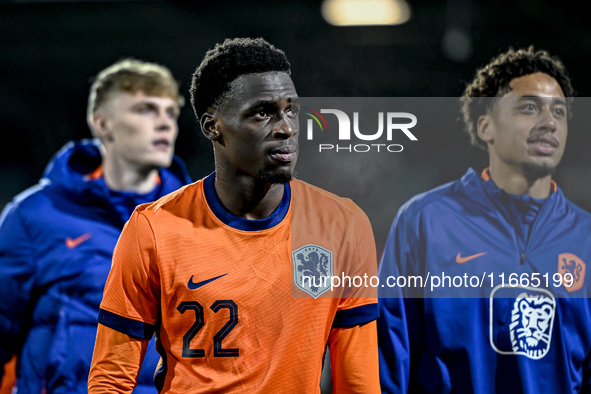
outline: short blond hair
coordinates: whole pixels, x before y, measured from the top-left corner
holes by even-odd
[[[91,87],[88,101],[87,114],[87,121],[91,129],[93,136],[97,137],[96,133],[92,125],[92,119],[97,110],[110,99],[113,93],[118,92],[125,92],[133,94],[140,91],[148,95],[169,97],[176,101],[180,106],[184,106],[184,98],[179,92],[179,85],[168,68],[155,63],[146,62],[130,58],[126,58],[115,63],[98,73]]]

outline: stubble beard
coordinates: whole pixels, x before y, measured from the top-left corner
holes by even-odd
[[[273,184],[283,184],[287,183],[291,181],[293,176],[292,172],[284,173],[273,174],[269,172],[262,170],[258,170],[258,174],[261,180]]]
[[[543,178],[548,176],[553,175],[556,169],[556,166],[549,166],[545,164],[528,163],[526,162],[521,165],[522,169],[526,175],[530,180],[535,180]]]

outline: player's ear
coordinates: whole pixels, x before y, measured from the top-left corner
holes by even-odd
[[[213,111],[208,110],[201,116],[200,121],[201,129],[204,136],[213,142],[217,141],[219,142],[221,136],[219,132],[219,127],[218,123],[217,118],[213,112]]]
[[[492,122],[491,115],[487,114],[479,117],[476,124],[478,137],[487,143],[493,143],[493,135]]]
[[[103,111],[99,110],[93,114],[92,119],[92,126],[101,141],[113,141],[113,136],[108,123],[108,119],[106,115]]]

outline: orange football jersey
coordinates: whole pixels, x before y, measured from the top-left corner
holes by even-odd
[[[377,299],[366,287],[332,288],[319,280],[328,275],[376,275],[377,267],[374,239],[369,221],[361,209],[351,202],[298,180],[285,184],[282,202],[272,215],[262,220],[247,220],[234,216],[223,207],[215,193],[213,174],[152,203],[140,206],[125,227],[116,248],[99,315],[99,323],[132,336],[148,339],[155,333],[162,362],[154,378],[159,392],[181,393],[196,392],[318,392],[325,350],[330,341],[331,329],[357,326],[373,321],[377,316]]]

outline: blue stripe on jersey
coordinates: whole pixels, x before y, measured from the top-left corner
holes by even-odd
[[[215,176],[215,171],[204,179],[204,193],[208,204],[216,216],[225,224],[239,230],[250,231],[258,231],[268,229],[273,227],[280,223],[285,217],[289,209],[291,197],[291,191],[289,182],[284,184],[284,192],[283,197],[278,207],[271,215],[266,218],[258,220],[249,220],[234,215],[227,210],[223,205],[216,194],[214,186]]]
[[[102,324],[110,328],[137,338],[150,340],[157,326],[150,324],[123,317],[114,313],[101,309],[100,308],[98,319],[97,318],[98,323]]]
[[[333,323],[332,328],[344,328],[364,324],[373,321],[379,317],[378,304],[374,304],[364,305],[349,309],[337,311]]]
[[[159,329],[156,333],[156,348],[158,352],[161,356],[161,359],[157,369],[154,374],[154,383],[159,393],[163,389],[166,377],[168,371],[167,354],[162,343],[159,338]]]

